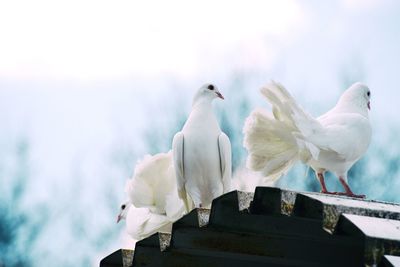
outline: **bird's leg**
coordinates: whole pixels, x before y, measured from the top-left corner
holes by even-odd
[[[367,196],[363,195],[357,195],[352,192],[349,186],[345,180],[342,176],[339,176],[339,180],[344,188],[346,192],[344,193],[337,193],[340,195],[345,195],[350,197],[359,198],[364,198]]]
[[[317,176],[319,180],[321,187],[321,193],[328,194],[332,194],[332,192],[329,192],[326,187],[323,173],[317,173]]]

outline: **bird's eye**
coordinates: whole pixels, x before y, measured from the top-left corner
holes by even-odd
[[[370,97],[370,91],[368,91],[367,94],[368,97]]]
[[[126,205],[124,203],[122,206],[121,204],[121,208],[123,211],[126,207]]]
[[[208,88],[210,90],[214,90],[214,86],[213,85],[209,85]]]

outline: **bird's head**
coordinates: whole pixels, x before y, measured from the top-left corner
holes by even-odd
[[[120,206],[119,214],[118,214],[117,218],[117,222],[118,224],[121,220],[126,219],[128,213],[129,207],[130,209],[131,203],[128,201],[123,203]]]
[[[210,102],[216,98],[219,98],[224,99],[224,98],[215,85],[211,84],[204,84],[203,86],[199,88],[194,98],[193,103],[194,104],[199,101],[208,101]]]
[[[356,109],[363,113],[367,113],[369,112],[367,111],[371,109],[370,102],[371,96],[371,92],[369,88],[364,84],[357,82],[350,86],[342,95],[338,103],[339,106],[354,109]]]

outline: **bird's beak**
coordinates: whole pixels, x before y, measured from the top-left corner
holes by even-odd
[[[224,99],[223,95],[219,92],[215,92],[218,97],[222,99]]]
[[[121,221],[122,217],[121,215],[118,215],[116,223],[119,223]]]
[[[369,101],[367,105],[369,110],[371,109],[370,104],[370,103]]]

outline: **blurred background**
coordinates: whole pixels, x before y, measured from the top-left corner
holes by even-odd
[[[369,199],[400,202],[400,138],[399,109],[400,91],[398,87],[400,64],[400,2],[384,0],[292,1],[152,1],[40,1],[0,1],[0,266],[98,266],[99,260],[124,245],[124,224],[116,224],[119,205],[124,199],[124,183],[133,173],[135,163],[147,153],[165,152],[170,150],[173,134],[180,129],[190,110],[193,92],[205,82],[214,82],[225,96],[225,101],[215,101],[215,109],[223,129],[232,139],[234,170],[242,168],[247,153],[242,147],[242,128],[244,120],[255,106],[269,108],[259,93],[259,88],[271,79],[283,83],[305,109],[317,117],[333,106],[342,92],[355,81],[362,81],[371,88],[373,139],[366,156],[352,168],[349,180],[354,192],[366,194]],[[320,190],[317,181],[304,165],[300,164],[278,182],[279,186],[295,190]],[[333,190],[341,189],[334,177],[328,175],[328,186]]]

